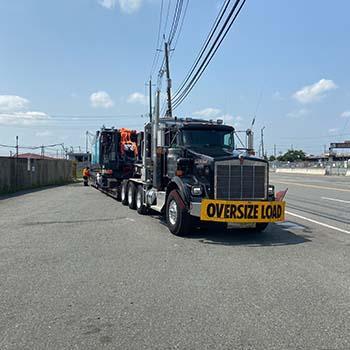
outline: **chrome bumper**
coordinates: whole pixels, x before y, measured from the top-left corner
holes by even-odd
[[[195,202],[191,202],[190,205],[190,215],[197,217],[200,217],[201,207],[201,203]]]

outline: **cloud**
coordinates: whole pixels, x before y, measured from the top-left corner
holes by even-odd
[[[331,128],[327,131],[332,134],[339,132],[338,131],[340,130],[337,128]]]
[[[127,103],[134,104],[139,104],[146,105],[147,101],[147,99],[145,95],[141,93],[137,92],[130,94],[127,99]]]
[[[98,3],[103,7],[108,9],[112,9],[116,7],[116,0],[98,0]]]
[[[306,86],[302,88],[298,91],[293,94],[293,97],[299,102],[305,104],[320,100],[326,96],[326,92],[333,90],[337,88],[337,86],[332,80],[322,79],[320,81],[311,85]]]
[[[142,5],[143,0],[98,0],[98,3],[103,7],[107,9],[114,9],[116,6],[118,1],[120,8],[122,12],[129,14],[131,14],[138,11]]]
[[[26,126],[38,124],[48,121],[51,117],[47,114],[42,112],[32,111],[19,111],[21,112],[4,113],[0,113],[0,125],[24,125]]]
[[[292,118],[301,118],[309,114],[309,110],[303,108],[295,111],[293,111],[287,114],[287,117]]]
[[[220,119],[223,119],[225,124],[228,124],[233,126],[236,128],[242,127],[241,126],[243,119],[242,117],[238,115],[239,116],[234,116],[230,114],[225,114],[221,116]]]
[[[34,125],[46,121],[51,117],[47,114],[42,112],[36,111],[28,111],[28,107],[30,106],[30,101],[27,99],[19,96],[13,95],[0,95],[0,125]]]
[[[97,108],[106,108],[106,109],[110,108],[114,106],[114,103],[110,96],[107,92],[103,91],[97,91],[99,92],[92,93],[90,97],[90,99],[92,107]]]
[[[119,4],[122,11],[129,14],[133,13],[139,10],[142,4],[142,0],[119,0]]]
[[[350,110],[346,111],[344,111],[341,115],[342,118],[350,118]]]
[[[193,115],[199,116],[207,118],[213,117],[217,117],[220,114],[221,110],[219,109],[209,107],[199,111],[194,112]]]
[[[48,130],[44,130],[46,131],[39,131],[35,133],[35,136],[40,137],[44,137],[51,136],[52,134],[52,132]]]
[[[13,95],[0,95],[0,111],[8,112],[12,112],[21,110],[25,109],[29,106],[30,102],[28,99],[19,96]]]

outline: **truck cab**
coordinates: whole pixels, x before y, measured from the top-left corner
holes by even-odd
[[[257,231],[263,231],[270,222],[280,221],[284,220],[284,202],[275,202],[273,186],[269,186],[268,161],[250,155],[248,151],[237,151],[235,143],[235,129],[231,126],[225,125],[220,121],[191,119],[163,118],[158,121],[146,124],[143,142],[143,161],[140,170],[140,178],[127,180],[124,184],[124,193],[127,194],[129,207],[137,209],[139,213],[144,214],[151,208],[165,214],[169,230],[176,235],[185,235],[194,224],[201,226],[209,222],[216,223],[222,227],[229,223],[254,224]]]

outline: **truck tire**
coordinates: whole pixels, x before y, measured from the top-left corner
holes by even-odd
[[[121,201],[123,205],[127,205],[128,203],[128,198],[127,194],[128,188],[128,183],[127,181],[123,181],[121,185]]]
[[[191,227],[191,218],[179,193],[177,190],[172,190],[169,195],[166,204],[166,219],[167,225],[170,231],[175,235],[180,236],[184,236],[188,234]]]
[[[258,233],[262,232],[268,227],[269,223],[257,223],[255,228],[253,228],[250,230],[254,233]]]
[[[148,209],[146,205],[144,205],[144,193],[142,184],[137,186],[136,197],[136,208],[138,213],[142,215],[143,215],[147,214],[148,210]]]
[[[134,183],[133,182],[129,182],[128,188],[127,191],[127,197],[128,205],[130,209],[136,209],[136,187]]]

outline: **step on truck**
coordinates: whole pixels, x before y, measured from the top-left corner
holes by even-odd
[[[103,127],[97,131],[92,144],[92,150],[91,173],[93,181],[93,186],[117,199],[121,198],[121,187],[122,181],[138,175],[135,172],[135,164],[141,160],[141,155],[139,151],[142,134],[135,131],[124,128],[119,129]]]
[[[139,214],[146,214],[152,209],[165,215],[168,228],[173,234],[181,236],[188,234],[193,226],[207,226],[225,229],[228,223],[250,226],[253,231],[263,231],[270,222],[284,221],[285,203],[281,200],[276,201],[274,187],[269,184],[269,170],[267,161],[252,155],[251,146],[244,150],[238,150],[235,144],[235,131],[232,126],[224,125],[221,120],[202,120],[187,118],[156,118],[152,121],[146,124],[141,142],[142,162],[135,164],[135,176],[123,180],[121,184],[121,202],[132,209],[136,209]],[[248,144],[252,144],[252,133],[247,132]]]

